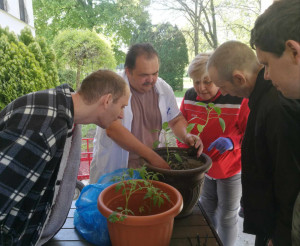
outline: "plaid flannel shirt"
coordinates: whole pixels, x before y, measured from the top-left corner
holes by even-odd
[[[0,245],[35,245],[40,237],[43,227],[52,204],[53,196],[56,183],[56,178],[64,147],[66,138],[72,134],[73,118],[74,114],[73,103],[71,95],[72,89],[67,85],[62,85],[53,89],[32,93],[16,99],[0,112]]]

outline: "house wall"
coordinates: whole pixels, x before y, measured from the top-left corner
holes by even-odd
[[[32,0],[24,0],[25,10],[25,22],[21,20],[20,19],[20,15],[19,0],[2,0],[4,3],[4,10],[0,9],[0,26],[4,28],[5,27],[9,27],[9,30],[15,32],[16,34],[20,34],[20,31],[26,26],[30,28],[34,36],[35,34],[34,22],[33,13]]]

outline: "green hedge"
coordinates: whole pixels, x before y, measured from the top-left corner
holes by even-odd
[[[52,88],[58,85],[58,79],[57,70],[55,64],[55,56],[53,50],[50,49],[44,39],[40,38],[34,38],[31,33],[30,29],[26,28],[21,31],[21,35],[18,37],[11,32],[6,28],[4,29],[0,27],[0,110],[4,108],[9,103],[19,97],[28,93],[45,89]]]

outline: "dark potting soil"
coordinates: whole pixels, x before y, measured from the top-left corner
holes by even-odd
[[[169,150],[169,159],[168,161],[172,170],[185,170],[194,169],[204,165],[203,161],[200,160],[202,159],[197,158],[197,151],[194,147],[189,149],[180,149],[180,150],[179,154],[176,150],[172,149]],[[163,159],[167,161],[168,157],[167,159],[168,154],[166,152],[162,153],[158,153]],[[182,162],[178,161],[178,160],[175,155],[176,153],[179,155],[182,160]]]

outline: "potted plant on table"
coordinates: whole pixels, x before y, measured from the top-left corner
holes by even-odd
[[[174,217],[181,211],[183,202],[180,192],[170,185],[158,181],[158,175],[152,172],[147,172],[145,166],[137,170],[142,178],[137,180],[132,179],[126,180],[126,173],[121,177],[116,177],[121,181],[104,189],[98,198],[98,208],[102,215],[107,218],[109,234],[112,244],[119,246],[128,245],[132,246],[139,245],[160,245],[165,246],[169,245],[173,229]],[[128,173],[131,177],[133,174],[133,169],[129,169]]]
[[[170,184],[180,191],[183,197],[183,208],[181,212],[177,217],[178,218],[186,217],[191,214],[194,207],[198,200],[200,195],[205,172],[209,170],[212,164],[212,161],[210,157],[203,152],[199,158],[195,157],[197,152],[193,147],[188,149],[173,147],[169,147],[170,143],[166,140],[165,147],[156,148],[160,142],[156,141],[154,144],[154,150],[164,159],[169,163],[171,170],[164,169],[156,167],[148,163],[145,159],[141,159],[141,165],[145,165],[148,170],[162,174],[160,177],[160,181]],[[206,104],[198,101],[197,105],[205,107],[207,112],[207,117],[204,124],[190,123],[187,128],[188,134],[193,128],[197,128],[198,137],[205,127],[212,118],[218,118],[222,130],[225,131],[225,121],[220,117],[221,113],[221,109],[212,103]],[[164,138],[167,139],[167,136],[171,131],[166,121],[162,127]],[[215,111],[218,117],[211,117],[211,112]],[[198,117],[194,117],[191,121]]]

